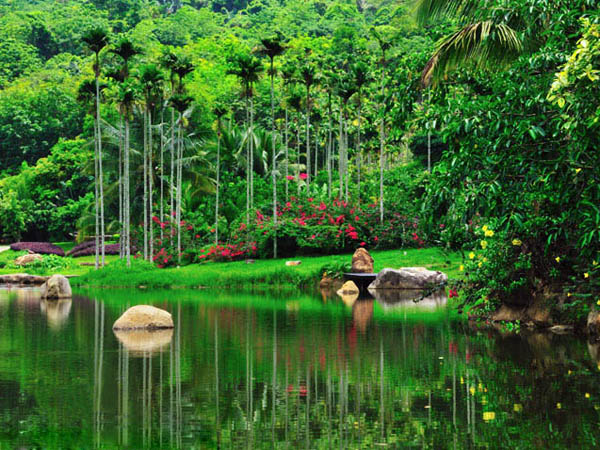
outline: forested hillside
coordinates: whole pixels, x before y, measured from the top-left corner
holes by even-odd
[[[498,299],[551,291],[562,315],[574,314],[571,305],[596,304],[600,254],[600,156],[598,145],[600,42],[597,0],[442,0],[348,1],[337,0],[77,1],[14,1],[0,1],[0,239],[7,241],[117,235],[119,254],[139,254],[161,266],[213,259],[233,259],[347,251],[359,246],[385,248],[437,246],[464,250],[469,300],[490,310]]]

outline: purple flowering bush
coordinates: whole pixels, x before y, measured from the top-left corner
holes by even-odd
[[[35,253],[41,254],[54,255],[64,257],[65,253],[63,249],[51,243],[47,242],[18,242],[10,245],[10,249],[16,251],[29,250]]]

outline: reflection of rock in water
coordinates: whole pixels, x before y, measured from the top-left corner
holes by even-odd
[[[40,304],[41,312],[46,315],[49,327],[52,329],[58,330],[64,326],[69,316],[72,304],[71,299],[51,300],[42,299]]]
[[[365,333],[367,327],[373,315],[374,299],[368,300],[359,300],[354,303],[353,308],[353,317],[354,323],[356,327],[361,333]]]
[[[447,297],[444,289],[439,290],[422,299],[423,291],[419,290],[373,289],[368,290],[381,305],[384,310],[402,309],[403,308],[409,309],[434,310],[446,306],[447,302]]]
[[[138,357],[150,356],[163,351],[168,347],[172,339],[173,333],[173,329],[161,329],[159,330],[113,330],[115,335],[125,349],[129,351],[131,356]]]
[[[359,296],[358,292],[350,294],[340,294],[338,291],[338,294],[341,298],[345,305],[351,308],[353,307],[354,303],[358,300]]]

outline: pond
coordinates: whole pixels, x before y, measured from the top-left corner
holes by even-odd
[[[448,312],[444,298],[427,299],[422,305],[406,302],[394,304],[384,300],[346,301],[290,291],[263,293],[173,290],[168,291],[112,290],[76,293],[72,301],[43,302],[35,290],[0,290],[0,448],[379,448],[591,448],[599,444],[600,395],[598,347],[578,338],[522,330],[518,336],[491,330],[477,330]],[[147,336],[115,336],[111,325],[127,307],[145,302],[172,312],[176,329]]]

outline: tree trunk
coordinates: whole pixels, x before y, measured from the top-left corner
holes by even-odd
[[[160,220],[161,224],[164,224],[164,202],[163,204],[164,196],[164,133],[163,129],[164,121],[164,108],[165,107],[161,106],[160,131]],[[164,233],[163,226],[161,225],[160,230],[160,234],[161,244],[164,245],[163,241],[164,237]]]
[[[152,111],[149,109],[148,116],[148,134],[149,138],[148,149],[148,165],[149,187],[149,195],[148,199],[149,217],[148,223],[149,229],[149,259],[151,262],[154,254],[153,229],[153,160],[153,146],[152,115]]]
[[[172,224],[173,220],[173,215],[175,211],[174,206],[174,195],[176,187],[175,178],[174,164],[175,156],[175,111],[173,107],[171,110],[171,128],[170,155],[171,159],[170,176],[170,204],[169,219],[169,223]],[[172,225],[170,228],[170,244],[173,245],[173,240]]]
[[[144,260],[149,261],[148,254],[148,169],[147,165],[148,143],[148,111],[144,109],[143,116],[143,250]]]
[[[380,193],[379,197],[380,207],[380,222],[383,223],[384,213],[384,195],[383,184],[384,162],[384,156],[385,134],[384,126],[385,118],[385,101],[384,97],[385,93],[385,68],[382,66],[381,93],[380,116]],[[384,60],[383,65],[386,64]]]
[[[176,219],[177,225],[177,245],[178,263],[181,263],[181,210],[182,188],[182,160],[183,154],[182,131],[182,113],[179,114],[178,139],[178,144],[177,177]]]
[[[357,142],[357,157],[356,155],[357,161],[357,199],[359,206],[361,202],[361,164],[362,160],[361,145],[361,116],[362,102],[361,93],[359,90],[358,107],[358,119]]]
[[[306,181],[307,189],[307,193],[310,193],[311,164],[310,155],[310,90],[307,85],[306,98],[307,103],[306,108],[306,151],[307,173],[306,171],[307,177]]]
[[[273,246],[274,258],[277,258],[277,200],[276,177],[276,171],[277,167],[276,158],[276,131],[275,116],[274,93],[274,81],[273,62],[273,58],[271,58],[271,103],[272,125],[272,173],[273,195],[273,223],[274,227],[273,242]]]
[[[254,122],[254,104],[252,96],[250,102],[250,164],[250,206],[252,210],[254,207],[254,138],[253,128]]]
[[[343,120],[343,115],[342,111],[343,107],[342,103],[340,100],[339,123],[339,138],[338,159],[339,181],[339,188],[338,199],[341,200],[342,198],[344,187],[344,143]]]
[[[285,112],[285,193],[286,203],[289,199],[289,182],[288,178],[289,174],[289,147],[288,124],[288,111],[286,107]]]
[[[246,222],[249,227],[250,221],[249,215],[250,207],[250,173],[251,169],[250,154],[251,154],[250,147],[250,124],[249,99],[247,95],[245,99],[246,107],[246,131],[247,135],[246,150],[246,156],[247,160],[246,169],[246,176],[247,180],[246,185]]]
[[[119,114],[119,149],[118,172],[119,198],[119,223],[121,227],[121,230],[119,238],[119,258],[123,259],[124,254],[123,225],[123,165],[123,118],[122,114]]]
[[[100,226],[99,203],[99,188],[98,147],[98,127],[97,123],[98,119],[96,116],[94,126],[94,165],[95,173],[94,177],[95,199],[95,268],[97,271],[99,267],[100,255]]]
[[[218,140],[217,143],[217,151],[216,174],[216,188],[215,211],[215,245],[218,245],[218,225],[219,205],[220,183],[220,143],[221,137],[220,120],[217,125],[218,130],[217,131]]]
[[[328,199],[331,200],[332,190],[332,156],[333,144],[332,121],[332,113],[331,96],[331,92],[328,92],[328,115],[329,119],[328,128],[328,134],[327,157],[328,185]]]
[[[131,263],[130,258],[131,253],[130,224],[130,187],[129,164],[129,117],[126,115],[125,122],[125,136],[124,167],[124,173],[125,183],[124,190],[125,224],[124,228],[125,232],[125,254],[127,262],[127,266],[130,267]]]
[[[99,77],[97,73],[96,78],[96,105],[97,125],[98,133],[97,137],[98,147],[98,167],[99,187],[100,209],[100,234],[101,256],[101,265],[105,266],[105,241],[104,237],[105,233],[104,214],[104,202],[103,193],[104,195],[103,184],[102,144],[101,127],[100,101]],[[99,62],[97,57],[97,67],[99,67]]]

